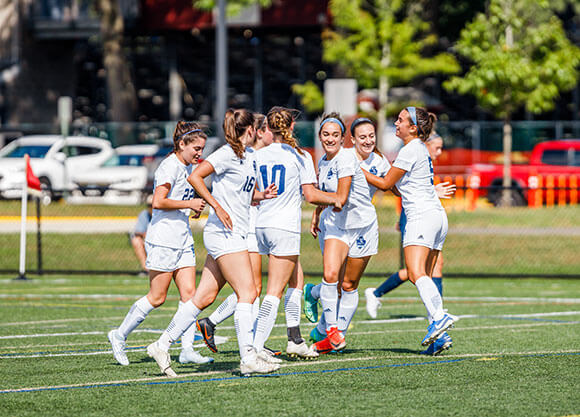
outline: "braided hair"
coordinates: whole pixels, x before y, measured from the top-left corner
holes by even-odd
[[[268,113],[267,116],[268,127],[275,137],[280,138],[282,142],[289,145],[302,155],[305,153],[299,146],[298,140],[293,136],[292,125],[295,119],[294,114],[297,111],[278,106],[274,106]]]

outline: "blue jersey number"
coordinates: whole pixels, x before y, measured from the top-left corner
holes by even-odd
[[[265,165],[260,166],[260,171],[262,178],[264,189],[272,183],[277,183],[278,188],[277,193],[279,195],[283,193],[285,189],[285,166],[280,164],[272,165],[271,177],[271,181],[268,181],[268,167]]]
[[[253,189],[255,181],[255,177],[253,177],[247,176],[244,184],[242,190],[246,192],[251,192]]]
[[[432,162],[432,160],[429,155],[428,157],[429,167],[431,175],[431,179],[430,180],[432,185],[434,185],[433,177],[434,173]]]
[[[184,194],[182,198],[182,200],[189,200],[194,198],[195,194],[195,192],[193,188],[189,189],[186,189]]]

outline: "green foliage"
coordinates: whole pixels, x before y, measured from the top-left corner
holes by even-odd
[[[473,63],[464,76],[457,76],[444,83],[445,88],[464,94],[471,94],[476,97],[481,106],[491,111],[498,117],[507,118],[523,104],[529,112],[540,113],[552,109],[560,91],[569,90],[577,84],[580,59],[580,49],[572,44],[566,36],[560,20],[553,13],[548,2],[543,0],[492,0],[486,15],[481,13],[462,31],[460,40],[456,46],[457,52]],[[509,25],[513,31],[513,44],[509,47],[505,31]]]
[[[316,113],[321,112],[324,108],[324,97],[322,92],[318,86],[312,81],[308,81],[303,84],[292,84],[292,92],[300,97],[301,102],[305,109],[309,113]]]
[[[329,5],[336,30],[327,30],[323,35],[324,59],[328,62],[337,64],[346,70],[347,74],[357,79],[362,87],[377,87],[381,77],[387,77],[389,85],[399,85],[408,83],[415,78],[427,74],[440,73],[451,74],[459,71],[459,67],[453,56],[447,53],[440,53],[428,57],[424,51],[435,46],[437,42],[436,36],[429,33],[430,25],[426,22],[420,20],[417,16],[406,12],[404,0],[378,0],[374,2],[367,2],[360,0],[331,0]]]
[[[235,16],[239,14],[243,9],[252,5],[257,4],[262,8],[269,8],[272,4],[272,0],[227,0],[226,3],[226,12],[228,16]],[[214,9],[217,5],[217,0],[193,0],[193,7],[202,10],[206,11],[210,11]]]

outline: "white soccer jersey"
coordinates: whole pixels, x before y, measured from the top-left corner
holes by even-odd
[[[335,212],[332,207],[328,207],[324,210],[323,214],[326,220],[331,222],[342,229],[349,229],[365,227],[373,222],[376,218],[376,211],[371,201],[369,186],[363,173],[358,159],[355,154],[355,150],[342,148],[332,160],[328,161],[325,154],[318,163],[319,170],[318,179],[319,188],[324,191],[331,192],[336,192],[339,178],[352,176],[352,181],[347,202],[340,212]]]
[[[360,166],[367,171],[374,175],[380,177],[384,177],[390,168],[391,166],[390,164],[384,156],[381,156],[374,152],[372,152],[368,158],[360,162]],[[377,188],[368,183],[371,199],[377,191]]]
[[[302,194],[301,196],[301,185],[317,183],[312,157],[305,150],[303,155],[288,144],[274,143],[255,152],[258,172],[258,181],[262,190],[274,182],[278,186],[277,198],[261,201],[258,212],[256,227],[265,228],[275,228],[295,232],[300,232]]]
[[[148,228],[146,236],[146,241],[151,244],[161,246],[177,249],[184,249],[193,246],[193,240],[189,222],[190,209],[168,210],[153,209],[151,222]],[[186,165],[179,161],[175,153],[173,153],[163,160],[155,172],[154,187],[168,183],[171,187],[167,198],[173,200],[189,200],[194,198],[195,193],[193,188],[187,180],[192,171],[192,165]]]
[[[206,159],[214,168],[212,187],[212,195],[229,215],[233,224],[233,232],[246,236],[249,230],[249,210],[252,199],[256,179],[255,174],[255,163],[252,152],[245,152],[243,160],[237,157],[230,145],[226,144],[207,157]],[[227,230],[215,213],[212,207],[205,228],[210,231],[223,231]]]
[[[444,210],[436,193],[433,182],[433,169],[432,162],[425,144],[418,138],[411,141],[401,149],[396,159],[393,164],[393,166],[407,171],[396,185],[401,194],[403,208],[409,221],[414,219],[420,214],[433,209]]]

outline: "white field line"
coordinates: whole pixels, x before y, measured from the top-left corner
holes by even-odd
[[[138,378],[120,380],[104,381],[65,385],[46,386],[19,388],[0,390],[0,393],[13,393],[31,390],[39,390],[60,389],[93,386],[101,386],[144,382],[165,381],[172,379],[165,376]],[[410,359],[409,355],[400,355],[396,356],[384,357],[371,356],[355,358],[349,357],[343,357],[335,359],[326,360],[304,361],[285,363],[281,364],[281,368],[307,367],[317,365],[366,361],[401,359]],[[470,354],[446,355],[442,359],[485,358],[493,358],[513,356],[542,355],[550,355],[572,353],[578,353],[578,350],[557,350],[555,351],[506,352],[496,353],[498,352]],[[179,379],[195,377],[202,377],[216,375],[226,375],[237,371],[239,369],[235,368],[226,370],[188,373],[180,374],[174,379]],[[430,358],[429,362],[434,362],[437,360]]]

